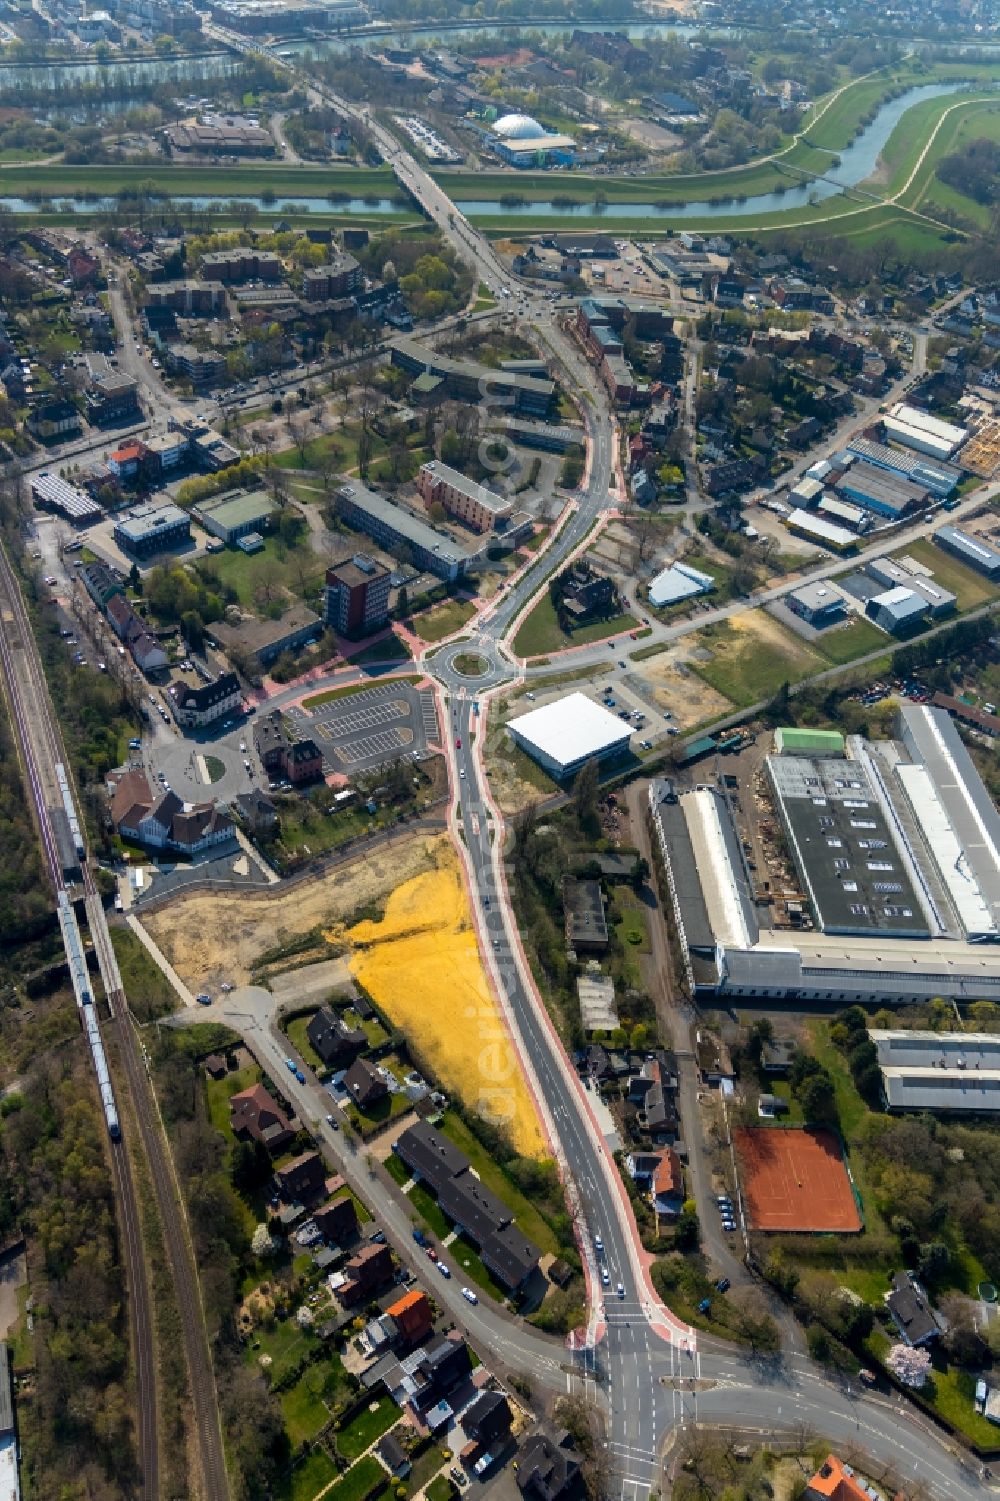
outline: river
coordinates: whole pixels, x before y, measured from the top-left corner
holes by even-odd
[[[665,226],[684,219],[745,218],[784,212],[833,197],[873,176],[881,153],[902,116],[917,103],[962,91],[965,83],[919,85],[881,106],[872,122],[839,155],[839,162],[824,178],[789,187],[784,193],[759,194],[725,202],[691,201],[660,209],[650,201],[609,202],[603,216],[616,219],[650,220]],[[315,214],[344,213],[370,216],[400,212],[400,202],[389,195],[376,200],[359,197],[334,201],[324,196],[303,196],[266,203],[261,197],[225,195],[175,195],[173,202],[201,210],[221,207],[234,202],[249,204],[263,214],[279,216],[302,211]],[[573,219],[594,215],[594,203],[588,199],[575,206],[544,199],[513,205],[495,199],[455,198],[456,206],[470,219],[501,215],[510,219]],[[10,197],[0,199],[13,213],[27,215],[51,210],[51,201],[70,206],[64,211],[83,215],[115,207],[114,197],[83,199],[57,195],[49,201]],[[560,192],[566,191],[569,180],[564,174],[559,179]],[[516,192],[517,177],[510,177],[510,192]]]

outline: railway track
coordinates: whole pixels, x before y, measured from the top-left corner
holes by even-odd
[[[137,1043],[100,897],[84,860],[83,877],[88,921],[113,1021],[117,1028],[134,1114],[154,1185],[181,1316],[207,1501],[228,1501],[229,1495],[218,1416],[217,1399],[202,1312],[197,1274],[150,1084]],[[0,665],[26,787],[49,874],[56,893],[67,890],[49,809],[63,805],[54,767],[66,758],[20,587],[4,546],[0,543]],[[137,1494],[144,1501],[159,1501],[159,1437],[154,1330],[137,1195],[126,1141],[112,1137],[109,1144],[122,1250],[126,1272],[135,1373],[139,1478]]]
[[[117,1021],[121,1055],[156,1197],[168,1262],[171,1269],[181,1320],[188,1371],[190,1397],[196,1424],[204,1495],[208,1501],[229,1501],[229,1489],[219,1417],[217,1395],[193,1251],[187,1231],[187,1221],[165,1144],[162,1124],[129,1010],[102,903],[88,868],[83,871],[88,920],[112,1014]]]

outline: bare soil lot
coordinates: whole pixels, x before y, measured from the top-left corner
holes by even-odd
[[[283,883],[258,893],[183,893],[161,910],[143,915],[142,922],[190,989],[214,991],[223,980],[236,985],[249,983],[252,968],[263,954],[320,926],[338,929],[363,908],[382,904],[398,884],[437,866],[437,848],[447,836],[415,833],[399,837],[360,856],[350,865],[299,883]]]
[[[664,652],[634,664],[632,674],[639,677],[647,684],[650,698],[660,709],[670,709],[674,715],[673,721],[679,729],[684,730],[725,714],[733,708],[728,699],[688,668],[684,659],[685,655],[683,647],[668,647]]]

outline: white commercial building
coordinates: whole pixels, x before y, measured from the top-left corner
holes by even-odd
[[[944,1112],[993,1113],[1000,1111],[1000,1036],[989,1034],[872,1030],[868,1034],[876,1048],[886,1102],[890,1110],[927,1110]]]
[[[660,573],[650,584],[648,594],[650,604],[659,608],[711,591],[716,587],[715,581],[711,576],[679,561]]]
[[[632,731],[624,721],[580,692],[576,692],[511,720],[507,727],[515,742],[555,778],[562,779],[569,776],[591,760],[604,761],[627,751]]]
[[[887,436],[910,448],[943,460],[949,459],[968,438],[968,430],[934,417],[916,407],[903,403],[896,403],[884,419],[884,426]]]
[[[854,533],[846,528],[826,520],[822,517],[800,508],[792,511],[785,519],[785,524],[789,530],[821,545],[839,551],[844,551],[857,545],[858,539]]]

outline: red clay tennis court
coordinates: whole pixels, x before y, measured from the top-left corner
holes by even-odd
[[[741,1167],[742,1189],[751,1230],[782,1232],[860,1232],[863,1227],[839,1142],[834,1132],[824,1128],[761,1128],[735,1128],[733,1136]]]

